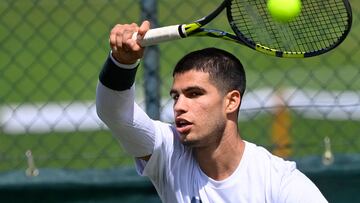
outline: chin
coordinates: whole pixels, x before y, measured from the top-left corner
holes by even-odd
[[[196,147],[198,144],[198,142],[194,140],[182,139],[181,138],[181,142],[184,146],[191,147]]]
[[[185,146],[190,147],[195,147],[195,142],[186,140],[182,140],[182,144]]]
[[[180,135],[180,140],[183,145],[188,146],[192,146],[193,141],[192,141],[188,139],[187,140],[188,135]]]
[[[185,146],[190,147],[194,147],[198,145],[199,145],[199,140],[194,140],[193,138],[197,136],[193,134],[189,132],[190,133],[182,134],[178,134],[180,135],[179,138],[181,143]]]

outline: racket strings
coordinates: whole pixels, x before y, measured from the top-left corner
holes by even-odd
[[[312,52],[330,47],[339,42],[345,33],[349,26],[349,14],[342,0],[302,0],[302,9],[301,14],[291,21],[287,23],[281,23],[274,21],[268,12],[266,4],[267,0],[232,0],[230,12],[228,10],[228,15],[230,15],[232,28],[239,37],[248,43],[253,45],[257,44],[282,51],[297,52]]]

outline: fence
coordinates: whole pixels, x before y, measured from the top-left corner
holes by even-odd
[[[97,77],[103,63],[108,54],[108,35],[112,26],[118,23],[140,22],[142,18],[157,17],[153,23],[159,26],[191,21],[205,15],[217,5],[220,1],[189,1],[161,0],[157,1],[105,0],[2,0],[0,4],[0,157],[0,171],[25,170],[31,161],[39,168],[66,168],[70,169],[107,168],[132,165],[131,158],[125,154],[96,115],[94,106]],[[178,59],[187,52],[204,47],[211,46],[219,47],[230,51],[240,58],[246,67],[248,82],[248,87],[241,110],[239,124],[243,138],[262,145],[277,154],[293,158],[327,155],[330,149],[335,158],[337,154],[356,154],[360,152],[359,126],[360,114],[360,57],[360,2],[353,0],[352,5],[354,18],[352,31],[344,43],[330,53],[310,59],[282,59],[267,56],[237,45],[207,38],[189,39],[163,44],[148,51],[137,77],[137,100],[154,118],[158,117],[171,123],[172,115],[168,91],[171,84],[171,70]],[[225,18],[221,18],[209,26],[226,28]],[[156,7],[149,7],[149,2],[155,3]],[[143,9],[156,9],[147,13]]]

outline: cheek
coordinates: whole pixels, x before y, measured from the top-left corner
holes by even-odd
[[[193,105],[199,110],[196,112],[197,116],[209,121],[212,120],[216,120],[221,119],[224,117],[224,113],[223,104],[220,102],[210,102],[208,101],[197,105]]]
[[[199,118],[201,120],[200,123],[201,127],[199,129],[199,134],[204,135],[202,136],[207,137],[208,142],[212,142],[216,140],[220,137],[221,137],[224,131],[226,122],[226,117],[225,119],[222,109],[221,111],[221,106],[216,106],[216,108],[213,108],[212,111],[208,111],[201,114]]]

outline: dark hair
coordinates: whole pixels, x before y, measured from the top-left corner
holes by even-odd
[[[242,98],[246,88],[246,77],[245,72],[243,66],[239,60],[235,56],[228,52],[217,48],[207,48],[195,51],[194,51],[184,56],[176,65],[173,72],[173,76],[192,70],[200,71],[209,73],[210,79],[217,88],[221,92],[225,94],[233,90],[238,90]]]

